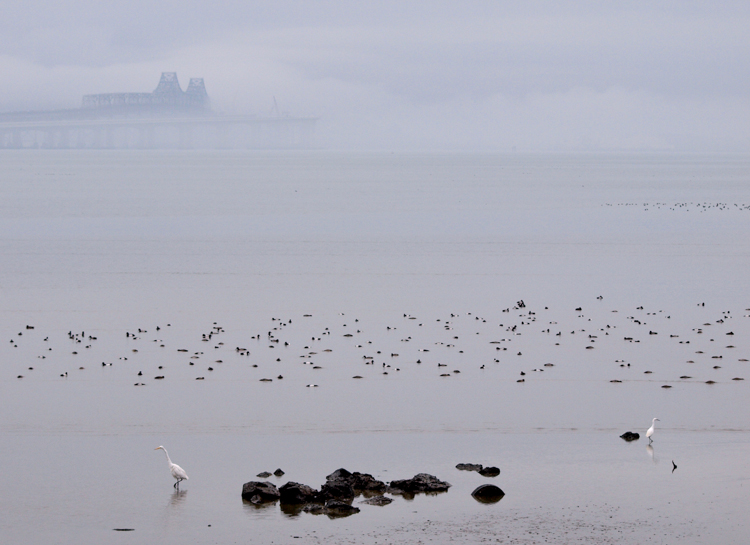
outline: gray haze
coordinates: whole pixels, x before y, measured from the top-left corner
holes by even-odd
[[[409,1],[351,2],[345,0],[230,2],[136,0],[111,4],[91,1],[6,0],[0,8],[0,70],[3,75],[0,111],[78,107],[83,93],[152,91],[162,71],[177,71],[184,89],[189,77],[204,77],[216,111],[230,113],[270,113],[275,97],[282,112],[319,117],[317,145],[345,149],[568,150],[671,150],[750,151],[750,78],[747,61],[750,57],[750,4],[743,2],[636,2],[612,3],[590,2]]]

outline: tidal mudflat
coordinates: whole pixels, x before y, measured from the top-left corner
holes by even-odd
[[[6,153],[1,190],[0,409],[0,500],[2,541],[21,543],[195,542],[364,543],[464,542],[679,543],[738,542],[749,532],[745,518],[749,460],[750,300],[745,279],[750,249],[746,156],[611,155],[607,156],[301,154],[104,152]],[[407,496],[387,493],[393,502],[374,506],[353,498],[360,512],[341,519],[241,500],[242,483],[266,479],[277,487],[292,480],[319,489],[330,473],[342,467],[388,483],[426,472],[453,485],[444,494]],[[482,484],[497,484],[506,494],[497,503],[478,503],[470,493]],[[190,477],[175,490],[160,444]],[[499,467],[496,477],[455,468],[460,462]],[[655,416],[659,419],[650,445],[644,434]],[[641,438],[628,443],[619,437],[628,430]],[[283,476],[255,477],[281,467]]]

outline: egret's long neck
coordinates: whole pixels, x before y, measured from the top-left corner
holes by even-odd
[[[171,460],[166,449],[164,448],[161,449],[164,451],[169,465],[171,466],[172,464]]]

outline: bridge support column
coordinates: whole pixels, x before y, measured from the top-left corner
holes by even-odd
[[[193,129],[192,125],[185,124],[179,126],[179,149],[193,149]]]
[[[70,146],[70,133],[68,129],[61,129],[59,133],[59,139],[57,147],[61,149],[68,149]]]
[[[105,137],[106,137],[104,146],[108,149],[113,149],[115,146],[115,135],[114,128],[110,127],[105,127]]]
[[[145,126],[139,128],[139,149],[154,149],[154,126]]]
[[[101,128],[95,128],[94,130],[92,146],[95,149],[102,149],[104,140],[104,129],[100,127]]]
[[[54,147],[55,136],[53,130],[45,130],[43,134],[43,138],[41,147],[45,149],[50,149]]]
[[[216,126],[216,138],[215,143],[216,149],[231,149],[232,147],[231,142],[231,128],[229,124],[220,124]]]
[[[18,129],[12,131],[12,136],[11,147],[17,149],[21,149],[23,146],[22,130]]]

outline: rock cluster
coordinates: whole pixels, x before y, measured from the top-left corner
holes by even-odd
[[[631,441],[638,440],[640,437],[639,433],[628,431],[623,434],[620,437],[626,441],[630,442]]]
[[[388,485],[369,474],[354,472],[341,468],[326,477],[326,482],[317,490],[307,485],[290,481],[278,488],[270,482],[251,481],[243,484],[242,495],[243,499],[257,505],[269,502],[279,501],[283,510],[289,513],[307,512],[313,514],[324,514],[330,517],[339,517],[346,516],[359,512],[359,508],[350,505],[357,495],[361,494],[370,497],[362,503],[381,506],[391,503],[393,499],[383,496],[383,492],[412,496],[417,493],[433,493],[447,491],[451,485],[431,475],[421,473],[410,479],[393,481]]]

